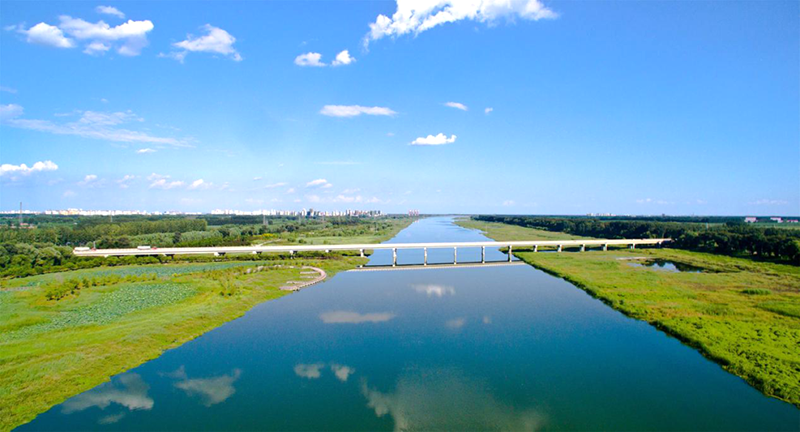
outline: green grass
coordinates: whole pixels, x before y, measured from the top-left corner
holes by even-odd
[[[515,252],[516,256],[536,267],[567,280],[614,308],[630,316],[647,322],[693,347],[728,371],[741,377],[767,395],[781,399],[800,407],[800,268],[794,266],[756,262],[751,260],[671,249],[640,249],[578,253],[547,253]],[[650,260],[661,259],[705,269],[702,273],[668,272],[629,265],[630,258],[643,257]],[[497,240],[538,236],[537,231],[515,226],[501,227],[470,221],[470,226],[481,229]]]
[[[564,240],[583,239],[588,238],[562,233],[521,227],[507,224],[492,222],[483,222],[465,218],[459,218],[454,222],[461,227],[482,231],[486,236],[496,240],[517,240],[521,241],[534,240]]]
[[[57,301],[46,299],[47,285],[20,279],[21,289],[0,291],[0,392],[0,430],[5,431],[31,420],[38,414],[74,395],[92,388],[117,374],[157,357],[165,350],[176,347],[222,324],[238,317],[257,304],[288,294],[278,288],[290,280],[300,280],[301,265],[312,265],[322,268],[330,275],[366,262],[366,258],[341,257],[334,259],[301,259],[268,262],[270,266],[277,264],[291,265],[296,268],[269,268],[262,272],[247,274],[231,265],[179,265],[135,266],[102,270],[121,270],[129,274],[147,273],[157,266],[165,274],[176,275],[152,281],[122,282],[114,285],[83,287],[78,295],[71,295]],[[73,277],[76,272],[48,275],[53,278]],[[247,262],[240,265],[255,267],[263,263]],[[216,278],[225,275],[225,286]],[[103,271],[95,268],[93,274]]]

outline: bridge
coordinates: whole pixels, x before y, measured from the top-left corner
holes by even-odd
[[[265,246],[261,245],[247,246],[193,247],[170,247],[166,248],[144,247],[120,249],[101,249],[75,248],[73,252],[75,256],[92,257],[133,256],[153,256],[196,255],[209,254],[217,256],[232,254],[288,253],[292,255],[299,252],[358,251],[363,257],[366,250],[393,250],[393,266],[397,266],[397,251],[401,249],[422,249],[424,253],[423,265],[427,265],[428,249],[453,249],[453,263],[457,264],[458,248],[481,248],[481,263],[485,263],[485,248],[508,248],[508,261],[511,261],[513,248],[532,248],[533,252],[538,252],[540,248],[550,248],[560,252],[566,248],[578,248],[582,253],[593,246],[605,251],[611,246],[626,247],[633,249],[637,246],[644,245],[657,246],[672,240],[667,238],[658,239],[589,239],[567,240],[454,242],[424,243],[341,244],[337,245],[285,245]]]

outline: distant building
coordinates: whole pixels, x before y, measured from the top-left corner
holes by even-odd
[[[772,217],[769,219],[777,223],[782,223],[783,221],[781,217]]]
[[[756,223],[757,221],[757,217],[745,217],[744,222],[747,223]]]
[[[784,222],[788,223],[800,223],[800,220],[796,219],[789,219]]]
[[[420,214],[419,210],[409,210],[408,213],[409,216],[412,217],[416,217],[420,215]]]

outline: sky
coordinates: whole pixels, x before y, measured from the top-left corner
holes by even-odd
[[[799,215],[800,203],[800,3],[793,1],[563,1],[551,0],[222,2],[154,1],[0,1],[0,210],[60,208],[203,211],[218,209],[377,209],[389,212],[547,214]]]

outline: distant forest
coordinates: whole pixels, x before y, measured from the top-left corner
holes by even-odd
[[[476,220],[488,222],[497,222],[556,232],[562,232],[575,235],[602,238],[669,238],[673,239],[669,247],[734,256],[746,256],[800,265],[800,229],[790,229],[753,226],[744,223],[741,218],[689,217],[653,218],[624,218],[604,219],[589,217],[555,217],[483,215],[472,217]]]

